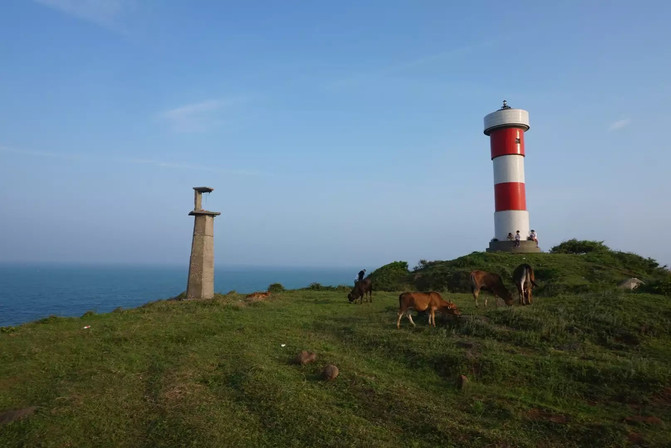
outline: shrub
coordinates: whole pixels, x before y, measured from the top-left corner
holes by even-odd
[[[278,283],[275,283],[268,286],[268,292],[273,293],[277,293],[285,291],[285,289],[282,284]]]
[[[671,296],[671,278],[667,277],[666,279],[656,280],[650,281],[640,286],[635,291],[640,292],[655,294],[659,294],[667,296]]]
[[[565,241],[558,245],[553,247],[550,251],[550,253],[559,254],[561,253],[566,254],[585,254],[593,252],[605,252],[609,251],[609,248],[603,244],[603,241],[592,241],[572,239],[571,240]]]
[[[395,261],[376,270],[370,275],[373,285],[373,290],[392,291],[406,289],[407,285],[411,284],[410,273],[408,269],[408,263],[404,261]]]

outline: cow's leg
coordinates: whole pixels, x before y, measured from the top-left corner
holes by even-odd
[[[436,326],[435,321],[435,311],[432,307],[430,310],[429,319],[429,324],[434,327]]]
[[[400,323],[404,313],[404,311],[400,311],[398,312],[397,325],[397,329],[400,329]]]
[[[408,310],[406,313],[406,315],[408,319],[415,328],[416,326],[416,325],[413,320],[411,314],[411,310]]]
[[[475,302],[476,307],[478,307],[478,298],[480,290],[477,288],[472,288],[472,292]],[[486,301],[485,304],[486,306]]]

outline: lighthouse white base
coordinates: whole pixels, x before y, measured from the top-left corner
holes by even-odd
[[[510,233],[514,236],[517,230],[520,230],[521,240],[526,240],[530,233],[529,218],[529,212],[525,210],[507,210],[503,211],[495,212],[494,216],[495,226],[495,233],[494,238],[500,241],[506,241],[508,233]]]
[[[520,242],[520,246],[515,246],[515,243],[512,241],[490,241],[489,247],[485,250],[488,252],[498,252],[521,253],[539,253],[543,251],[538,247],[534,241],[524,241],[524,240]]]

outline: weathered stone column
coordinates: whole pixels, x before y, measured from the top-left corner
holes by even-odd
[[[194,210],[188,214],[195,217],[188,280],[186,295],[188,299],[209,299],[214,297],[214,259],[213,228],[214,218],[221,213],[204,210],[202,208],[202,193],[209,193],[213,191],[213,188],[205,187],[194,187],[195,194],[194,205]]]

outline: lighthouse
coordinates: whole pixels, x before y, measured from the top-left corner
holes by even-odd
[[[525,151],[524,134],[530,128],[528,111],[521,109],[511,108],[504,99],[501,109],[484,116],[484,134],[490,137],[491,159],[493,163],[495,207],[494,219],[495,233],[487,251],[530,252],[541,252],[534,241],[527,241],[530,232],[529,215],[526,204],[526,196],[524,166]],[[509,235],[514,236],[518,230],[521,236],[520,246],[516,246],[514,240],[509,240]]]

